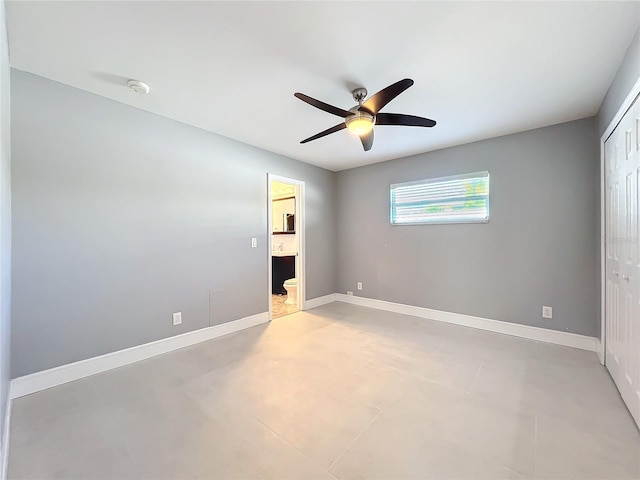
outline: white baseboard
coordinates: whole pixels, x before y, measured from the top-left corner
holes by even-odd
[[[306,300],[305,306],[306,310],[316,308],[323,305],[331,303],[336,301],[336,294],[331,294],[320,297],[317,297],[310,300]]]
[[[268,311],[258,314],[222,324],[190,332],[65,365],[17,378],[11,382],[7,411],[10,415],[10,400],[23,396],[143,360],[258,325],[268,322]],[[336,293],[314,298],[306,302],[306,308],[311,309],[336,301],[439,321],[570,347],[601,353],[600,341],[593,337],[477,317],[373,299]],[[2,438],[8,437],[8,427],[10,416],[5,421],[5,431]],[[7,453],[4,447],[1,453],[5,462]]]
[[[606,365],[605,364],[605,358],[604,345],[601,340],[600,338],[596,338],[596,352],[598,355],[599,360],[602,366]]]
[[[387,311],[475,328],[529,339],[596,352],[596,338],[582,335],[501,321],[419,307],[356,296],[350,296],[337,293],[336,301]]]
[[[7,393],[7,401],[5,413],[4,424],[2,435],[2,448],[0,453],[2,462],[0,474],[0,480],[7,480],[8,464],[10,440],[10,432],[11,416],[12,406],[11,383],[9,385],[9,390]]]
[[[222,324],[193,331],[99,356],[16,378],[11,381],[11,398],[13,399],[86,377],[143,360],[235,332],[264,323],[268,322],[268,311]]]

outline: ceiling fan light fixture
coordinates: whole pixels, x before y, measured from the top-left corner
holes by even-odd
[[[375,122],[375,117],[367,112],[358,110],[359,106],[349,110],[355,114],[350,116],[344,120],[349,131],[354,134],[360,136],[367,134],[372,130]]]

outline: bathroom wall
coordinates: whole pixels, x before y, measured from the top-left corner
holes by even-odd
[[[297,252],[297,234],[281,234],[277,235],[273,235],[272,240],[272,250],[275,251],[281,250],[282,251],[293,252]]]
[[[24,72],[11,71],[14,212],[12,373],[14,377],[267,311],[270,299],[268,280],[270,237],[267,225],[267,172],[304,181],[306,186],[306,288],[308,300],[335,292],[335,174],[297,161]],[[172,312],[182,311],[183,325],[172,326]],[[258,248],[251,248],[251,237],[258,239]]]
[[[285,219],[285,214],[296,214],[296,197],[297,187],[293,185],[274,181],[273,180],[271,186],[272,204],[272,228],[274,232],[282,232],[286,230]],[[298,248],[298,233],[290,234],[285,234],[282,233],[272,236],[272,251],[278,251],[297,252]],[[297,228],[299,219],[296,218],[294,228]]]
[[[276,199],[272,201],[272,227],[274,232],[283,232],[287,231],[286,218],[287,214],[295,214],[296,208],[295,198]]]

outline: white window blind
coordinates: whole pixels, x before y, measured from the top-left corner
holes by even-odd
[[[390,186],[391,225],[399,225],[445,223],[468,223],[489,222],[489,172],[481,172],[403,183],[394,184]]]

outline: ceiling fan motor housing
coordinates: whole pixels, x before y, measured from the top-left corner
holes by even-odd
[[[366,97],[368,93],[366,89],[367,88],[360,87],[362,88],[357,88],[352,91],[352,93],[354,100],[358,102],[360,104],[362,104],[362,102]]]

